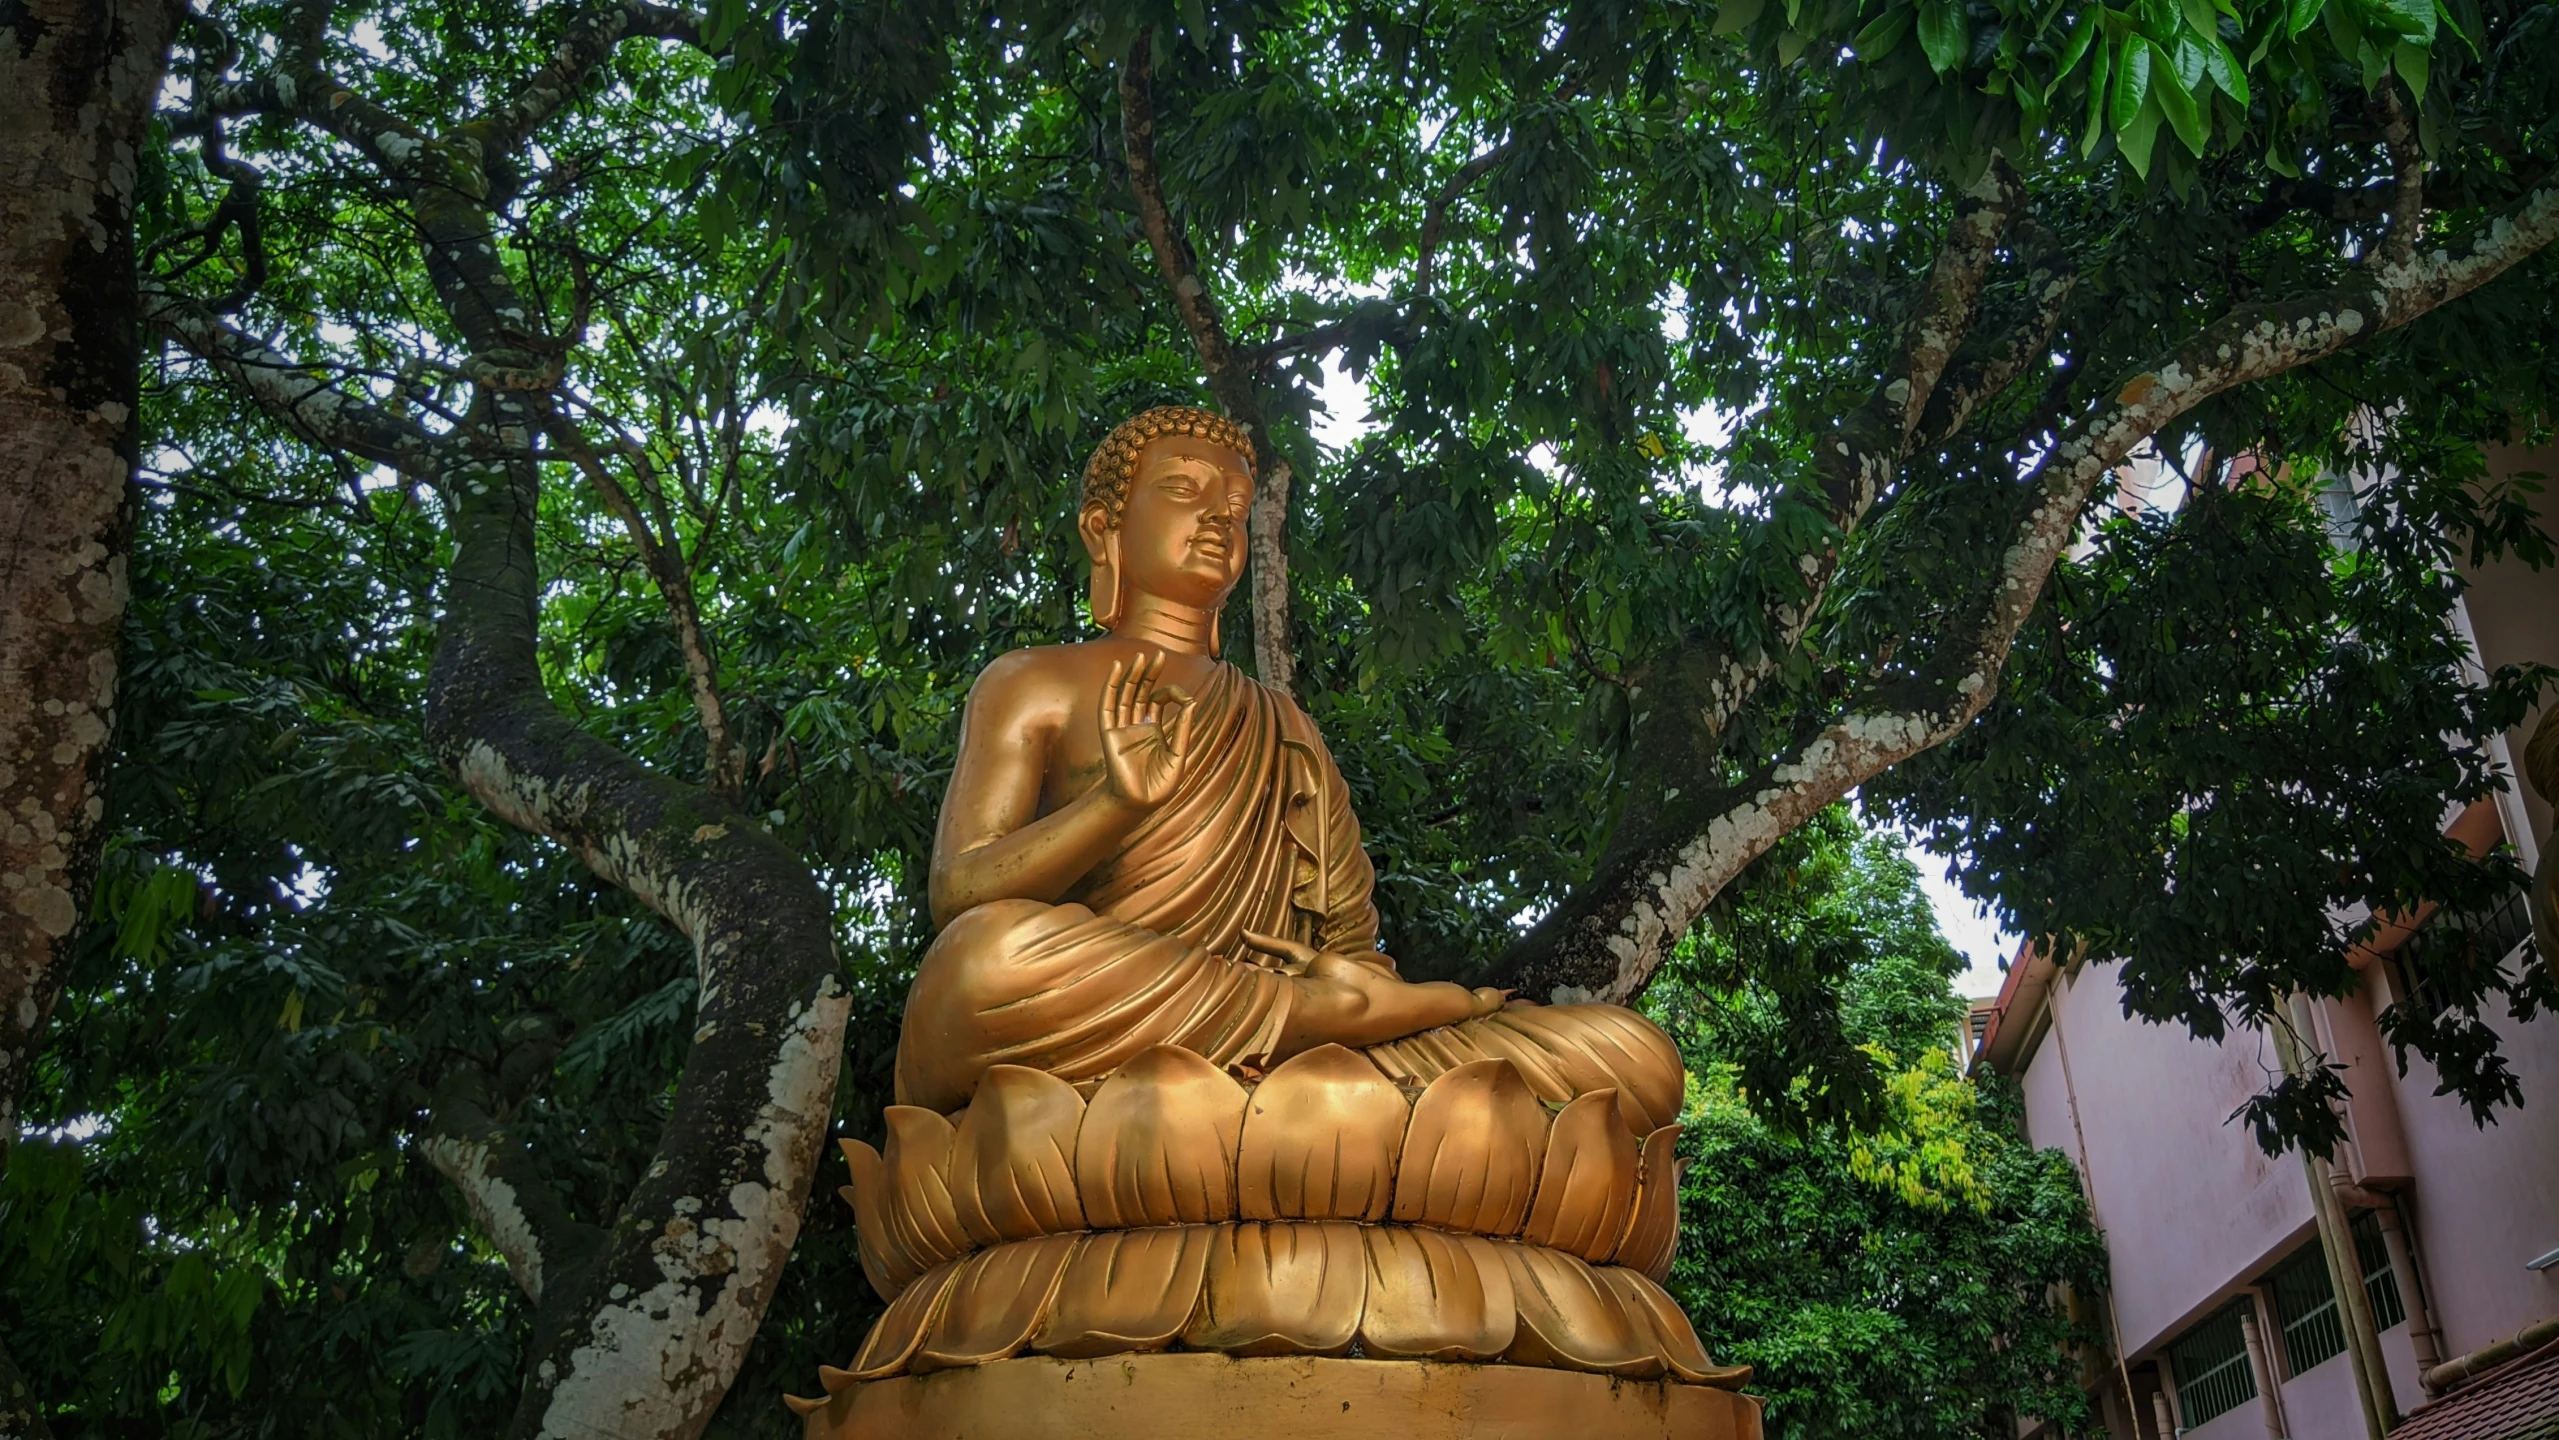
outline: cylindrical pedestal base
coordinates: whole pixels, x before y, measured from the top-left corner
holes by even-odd
[[[1123,1440],[1153,1436],[1196,1436],[1224,1440],[1761,1440],[1758,1401],[1731,1391],[1670,1381],[1628,1381],[1593,1374],[1516,1365],[1354,1360],[1302,1357],[1236,1358],[1204,1353],[1157,1353],[1074,1360],[1028,1357],[854,1385],[805,1417],[806,1440]]]

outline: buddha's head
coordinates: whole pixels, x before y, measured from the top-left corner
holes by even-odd
[[[1110,630],[1128,613],[1130,597],[1141,594],[1216,614],[1244,572],[1247,561],[1246,521],[1253,498],[1254,472],[1250,439],[1244,428],[1221,416],[1188,407],[1158,407],[1123,422],[1106,437],[1086,465],[1077,525],[1093,565],[1091,604],[1095,624]]]

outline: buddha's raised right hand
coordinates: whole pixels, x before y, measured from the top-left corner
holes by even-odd
[[[1115,661],[1098,703],[1098,718],[1106,772],[1105,784],[1113,797],[1138,810],[1150,812],[1176,792],[1189,752],[1193,709],[1188,696],[1172,688],[1158,689],[1156,682],[1162,671],[1163,653],[1159,650],[1131,665]],[[1179,712],[1168,720],[1167,709]]]

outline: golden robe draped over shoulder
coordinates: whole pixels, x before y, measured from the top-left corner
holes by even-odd
[[[1220,1064],[1268,1064],[1287,1022],[1296,979],[1244,958],[1243,931],[1280,935],[1339,953],[1362,955],[1377,945],[1374,879],[1344,781],[1310,720],[1291,698],[1222,665],[1194,699],[1193,746],[1177,790],[1059,905],[1014,899],[980,905],[955,918],[928,949],[906,1005],[895,1079],[897,1102],[948,1112],[964,1106],[989,1066],[1026,1065],[1077,1083],[1101,1078],[1147,1047],[1176,1044]],[[1417,1083],[1471,1060],[1507,1057],[1550,1104],[1613,1086],[1654,1126],[1676,1118],[1684,1082],[1675,1048],[1657,1027],[1633,1012],[1605,1004],[1522,1007],[1371,1047],[1365,1053],[1392,1077]]]

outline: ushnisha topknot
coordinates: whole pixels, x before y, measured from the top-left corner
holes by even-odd
[[[1164,406],[1148,409],[1116,426],[1095,449],[1083,472],[1079,510],[1098,503],[1105,509],[1112,526],[1116,528],[1139,456],[1148,442],[1166,435],[1188,435],[1230,448],[1242,456],[1249,476],[1254,470],[1254,452],[1247,429],[1229,418],[1189,406]]]

